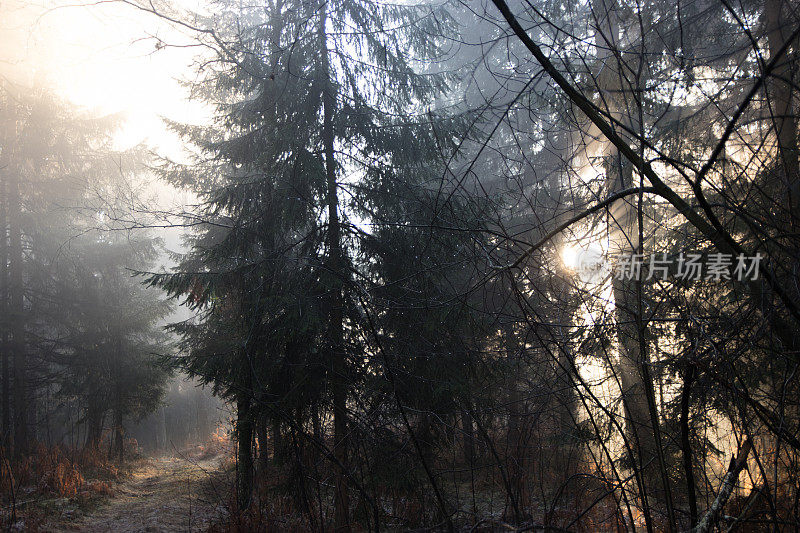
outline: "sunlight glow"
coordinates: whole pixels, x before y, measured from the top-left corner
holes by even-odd
[[[161,117],[188,123],[202,123],[209,113],[201,105],[188,101],[186,88],[178,81],[191,77],[191,63],[200,51],[191,45],[191,36],[150,15],[118,3],[103,4],[46,0],[33,2],[11,0],[0,7],[0,75],[24,87],[43,85],[54,89],[59,95],[93,115],[118,115],[122,121],[114,141],[115,149],[127,149],[143,142],[170,157],[177,157],[181,144],[162,122]],[[183,0],[178,3],[190,5],[195,2]]]
[[[571,269],[575,269],[578,265],[578,259],[581,248],[576,244],[570,244],[563,247],[561,251],[561,255],[562,261],[567,268]]]

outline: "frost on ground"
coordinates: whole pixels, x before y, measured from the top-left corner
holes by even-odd
[[[218,457],[196,461],[182,457],[166,457],[158,459],[149,459],[123,483],[116,488],[114,496],[91,513],[72,519],[67,515],[47,530],[59,532],[74,531],[97,532],[142,532],[205,531],[223,509],[221,504],[228,488],[223,478],[221,462],[222,458]]]

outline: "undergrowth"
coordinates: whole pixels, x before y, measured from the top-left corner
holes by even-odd
[[[128,473],[131,463],[139,458],[136,441],[125,443],[133,453],[129,454],[132,459],[122,465],[109,460],[105,452],[105,448],[72,450],[57,446],[50,447],[38,443],[29,454],[16,458],[4,447],[0,446],[0,525],[5,530],[18,530],[35,531],[55,508],[70,507],[74,510],[88,509],[101,498],[114,496],[114,484]]]

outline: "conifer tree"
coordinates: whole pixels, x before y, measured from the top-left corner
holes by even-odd
[[[151,354],[162,349],[164,340],[154,324],[166,312],[156,291],[145,291],[127,268],[148,266],[157,253],[157,241],[130,231],[126,225],[112,223],[107,213],[124,218],[129,206],[111,195],[124,198],[143,155],[137,150],[117,152],[111,146],[117,120],[113,117],[94,117],[75,109],[42,86],[26,90],[7,82],[0,83],[0,180],[4,212],[0,218],[0,309],[0,337],[3,353],[2,395],[7,444],[13,444],[14,453],[22,458],[36,441],[51,443],[50,415],[63,414],[63,405],[52,410],[48,402],[52,395],[71,401],[79,397],[80,413],[66,413],[88,423],[89,445],[99,444],[103,414],[112,409],[116,417],[115,451],[122,456],[122,423],[151,412],[157,406],[166,373],[155,365]]]
[[[175,326],[184,336],[188,353],[180,363],[236,400],[240,466],[239,506],[249,505],[251,456],[249,444],[258,410],[292,425],[274,399],[282,395],[268,379],[270,368],[301,368],[305,387],[321,393],[334,422],[330,457],[335,469],[334,520],[337,530],[349,528],[349,489],[348,399],[358,377],[359,299],[353,296],[360,270],[354,256],[363,233],[353,219],[359,212],[354,203],[369,190],[387,190],[425,166],[422,162],[437,145],[450,151],[456,136],[444,129],[439,139],[433,133],[432,101],[447,87],[447,73],[417,71],[422,61],[439,53],[434,36],[442,34],[449,18],[441,8],[397,6],[351,0],[321,3],[275,0],[241,10],[239,5],[219,4],[218,17],[206,22],[220,61],[205,67],[207,74],[195,91],[216,109],[216,123],[208,129],[176,125],[176,129],[201,148],[202,154],[193,166],[167,165],[164,173],[175,182],[194,188],[202,197],[202,225],[177,273],[149,277],[149,281],[185,298],[200,311],[198,323]],[[319,399],[307,397],[305,408]]]

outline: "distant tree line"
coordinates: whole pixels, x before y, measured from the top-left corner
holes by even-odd
[[[143,155],[135,150],[120,152],[111,147],[117,119],[89,117],[42,87],[24,88],[5,81],[0,86],[0,312],[0,403],[3,445],[7,458],[24,458],[38,443],[99,451],[102,443],[109,444],[102,452],[116,458],[124,457],[125,426],[152,412],[160,403],[169,373],[155,361],[168,350],[168,337],[157,324],[170,310],[157,291],[144,288],[131,269],[150,267],[158,254],[158,241],[151,236],[116,225],[135,191],[135,174],[142,171]]]

